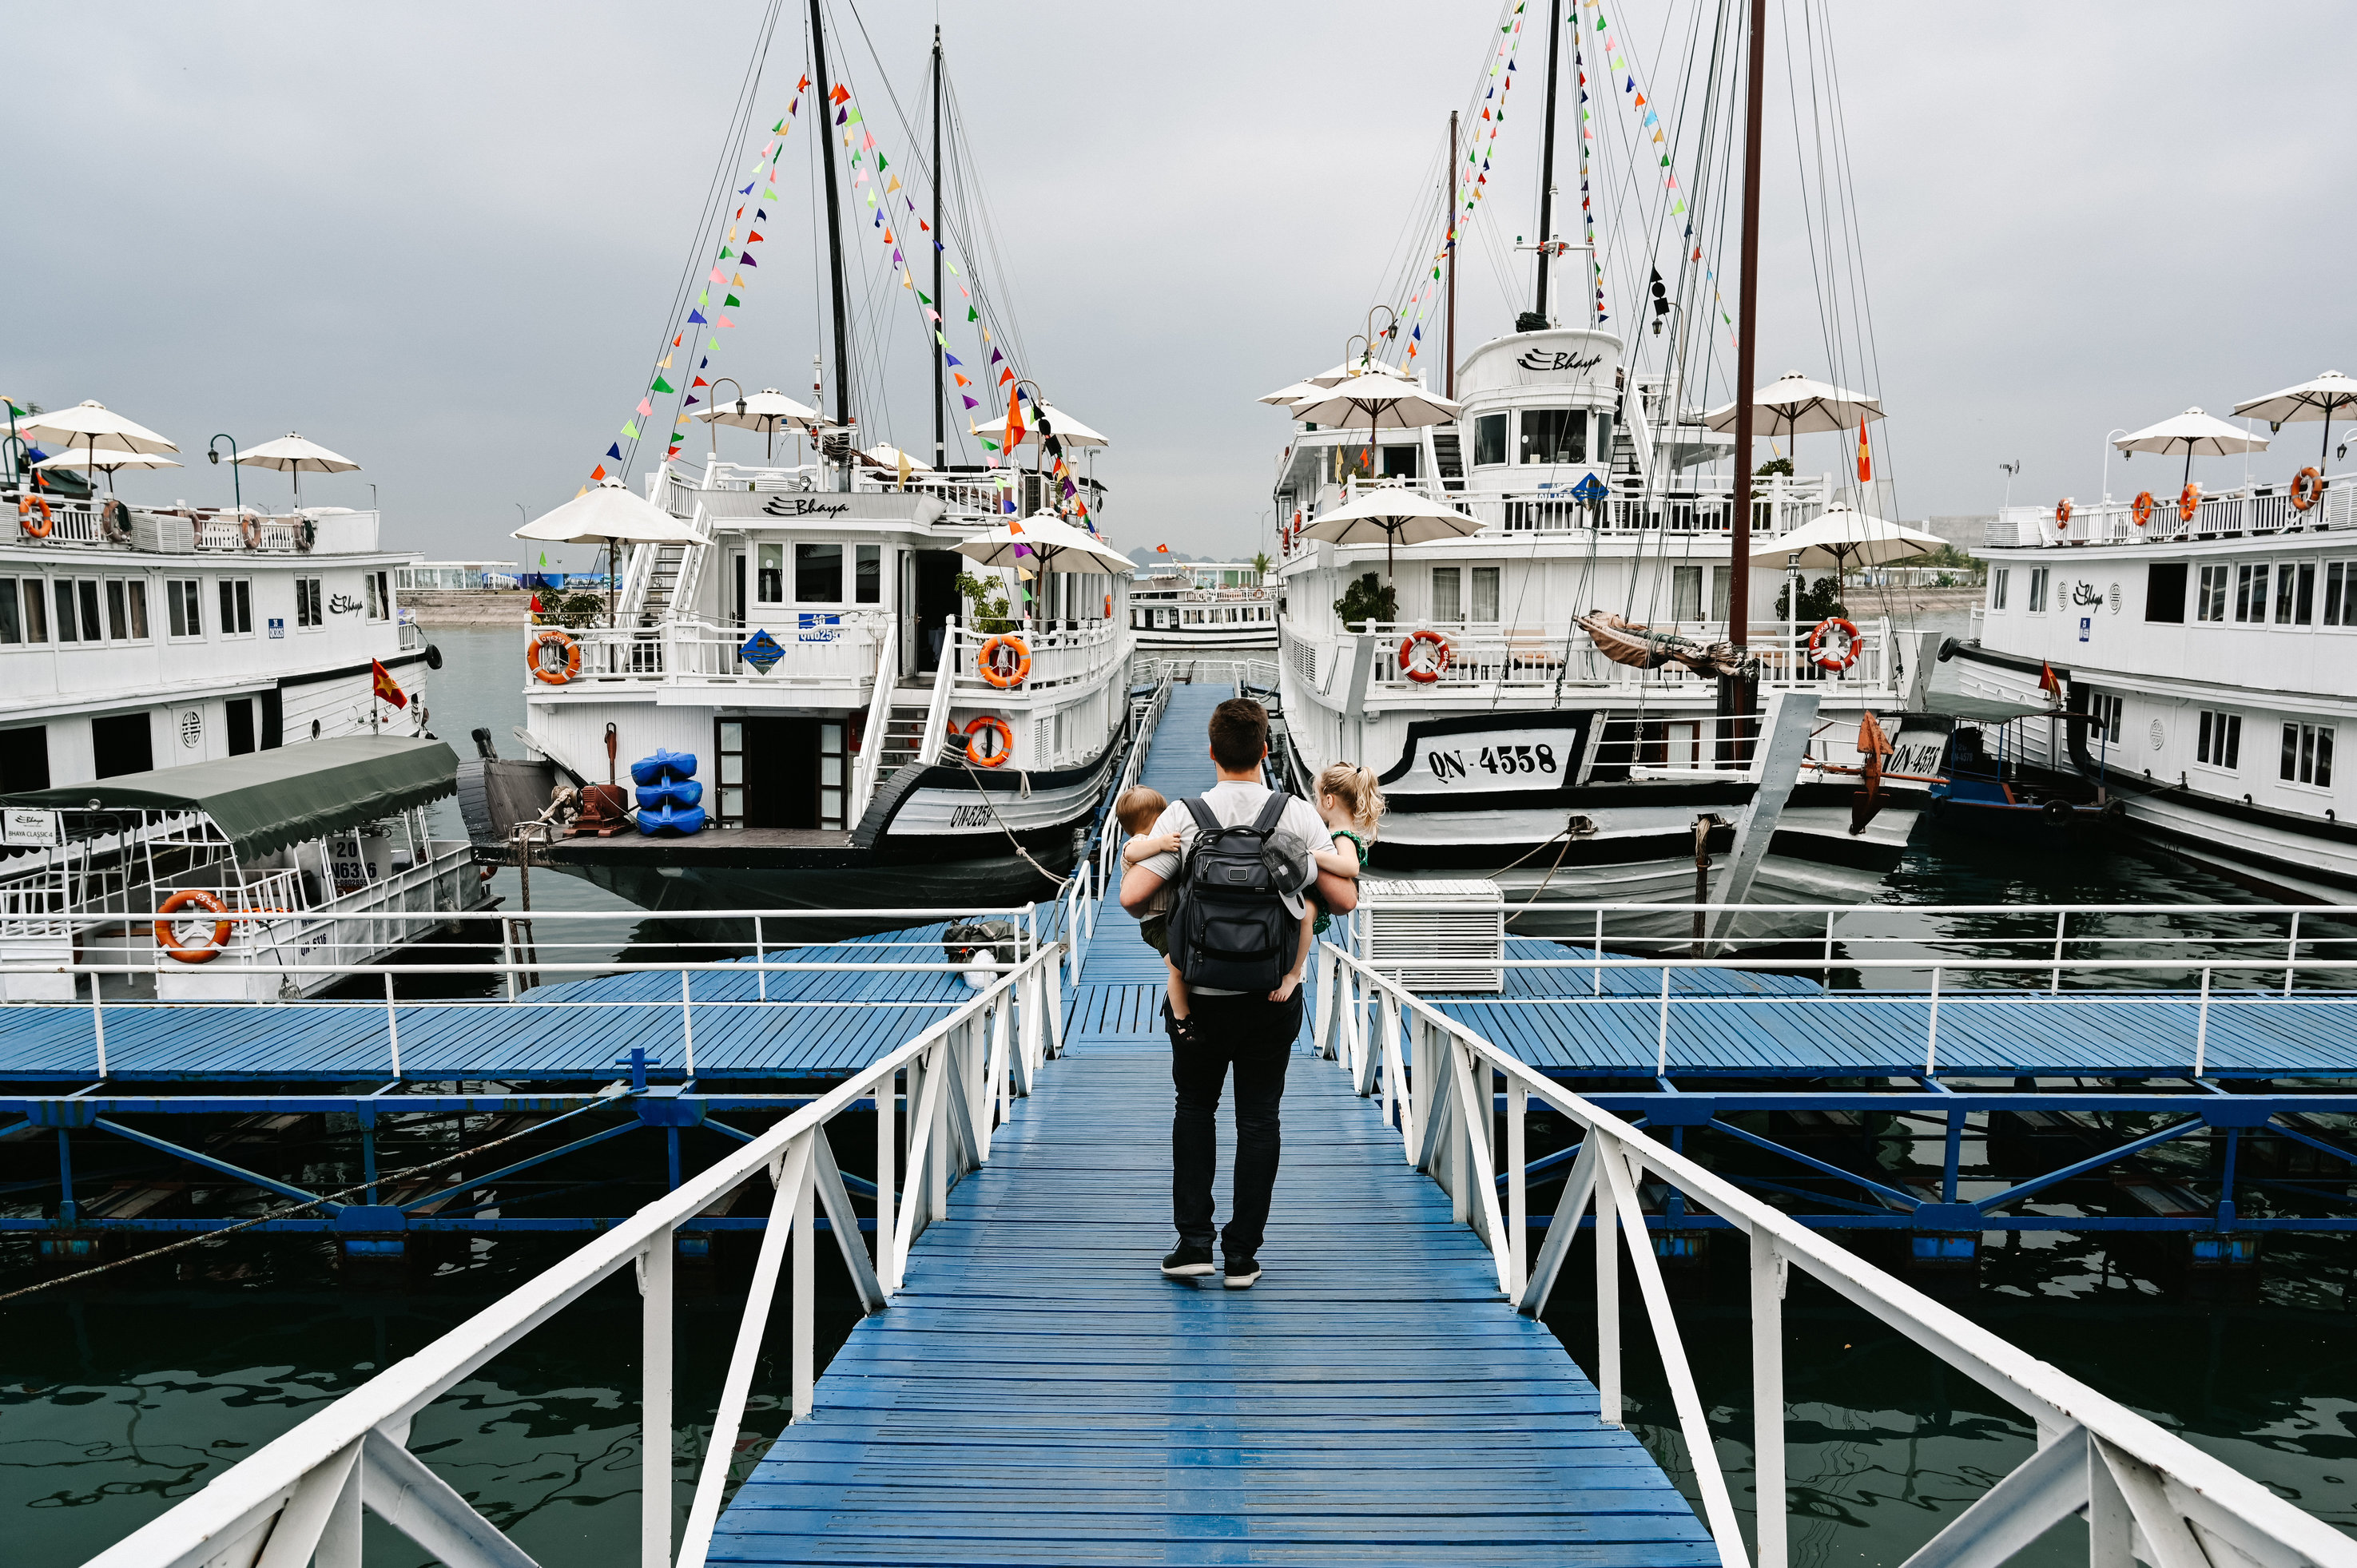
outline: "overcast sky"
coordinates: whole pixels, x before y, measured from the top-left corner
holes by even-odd
[[[18,65],[1,101],[10,218],[0,229],[0,392],[53,406],[94,397],[178,440],[190,468],[122,479],[135,499],[227,501],[230,478],[199,456],[217,430],[248,444],[296,430],[361,462],[362,474],[307,481],[307,499],[365,506],[377,485],[393,542],[437,556],[515,557],[510,529],[573,493],[632,410],[680,274],[764,5],[753,0],[693,5],[7,4],[0,17]],[[2357,10],[2336,4],[1896,5],[1815,0],[1838,63],[1875,361],[1846,368],[1886,399],[1880,460],[1903,517],[1991,510],[2016,459],[2015,500],[2097,494],[2105,432],[2254,395],[2352,361],[2350,148],[2323,105],[2357,36]],[[857,88],[880,143],[898,146],[886,84],[914,112],[937,14],[997,242],[985,266],[1047,395],[1114,439],[1096,461],[1116,542],[1247,553],[1264,537],[1272,463],[1287,428],[1255,395],[1332,363],[1395,276],[1409,220],[1427,212],[1448,115],[1485,72],[1501,8],[1483,4],[919,5],[865,0],[861,39],[845,0],[834,72]],[[1773,0],[1760,375],[1831,370],[1808,248],[1846,243],[1848,220],[1805,223],[1794,185],[1798,0]],[[780,177],[778,227],[713,371],[807,398],[822,311],[807,197]],[[1469,346],[1509,327],[1530,263],[1499,248],[1534,228],[1542,0],[1534,0],[1515,109],[1492,168],[1498,194],[1468,242],[1460,315]],[[905,296],[877,292],[873,236],[854,237],[885,365],[868,371],[863,432],[926,450],[925,343]],[[1667,115],[1694,0],[1606,6]],[[780,117],[803,65],[805,5],[790,5],[768,62],[759,116]],[[2317,426],[2289,426],[2255,470],[2277,478],[2316,456]],[[1601,243],[1623,266],[1653,241],[1608,228]],[[1841,437],[1803,443],[1804,471],[1841,463]],[[2202,465],[2212,488],[2241,478],[2240,458]],[[252,473],[250,493],[283,500],[284,476]],[[758,456],[759,437],[730,432],[723,455]],[[1610,298],[1617,326],[1638,320],[1635,300]],[[1598,95],[1598,124],[1630,102]]]

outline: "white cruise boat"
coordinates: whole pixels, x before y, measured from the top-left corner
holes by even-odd
[[[1391,805],[1373,863],[1386,872],[1491,873],[1511,894],[1617,903],[1691,900],[1697,823],[1720,853],[1758,789],[1760,760],[1726,757],[1716,681],[1673,663],[1649,671],[1609,660],[1573,618],[1598,609],[1701,645],[1725,640],[1730,583],[1730,482],[1690,472],[1726,448],[1663,385],[1628,375],[1620,338],[1598,329],[1549,328],[1512,334],[1469,350],[1458,368],[1458,419],[1426,430],[1382,431],[1374,442],[1386,480],[1332,478],[1368,441],[1367,432],[1298,427],[1277,468],[1279,514],[1306,522],[1373,487],[1414,488],[1466,511],[1482,526],[1469,537],[1404,546],[1304,542],[1288,527],[1280,570],[1280,682],[1290,769],[1300,787],[1330,761],[1361,762],[1376,770]],[[1829,671],[1811,658],[1811,628],[1755,620],[1745,641],[1760,661],[1760,691],[1806,690],[1821,700],[1815,730],[1751,896],[1756,902],[1863,899],[1896,865],[1928,795],[1912,782],[1887,785],[1870,819],[1855,815],[1859,719],[1872,712],[1897,746],[1891,774],[1923,774],[1945,736],[1904,725],[1909,695],[1929,678],[1921,636],[1884,618],[1860,618],[1852,663]],[[1836,494],[1831,476],[1760,478],[1752,505],[1755,547],[1823,515]],[[1388,563],[1397,603],[1393,619],[1346,621],[1337,602]],[[1784,570],[1753,558],[1750,603],[1773,607]],[[1599,504],[1572,499],[1590,480],[1609,489]]]
[[[1972,635],[1943,649],[1968,694],[2090,714],[2082,722],[2026,720],[2015,725],[2028,764],[2095,785],[2123,808],[2126,829],[2274,898],[2345,902],[2357,884],[2357,824],[2339,821],[2351,761],[2337,755],[2341,727],[2357,724],[2357,661],[2344,660],[2339,639],[2357,633],[2357,472],[2325,476],[2309,467],[2298,486],[2276,482],[2190,497],[2171,484],[2131,499],[2062,509],[2008,507],[1990,527],[1982,554],[1990,564],[1986,604],[1973,613]]]
[[[1276,596],[1258,566],[1249,562],[1189,562],[1142,569],[1129,589],[1130,620],[1139,650],[1163,655],[1240,649],[1271,650],[1277,646]]]
[[[630,764],[662,748],[697,757],[708,827],[688,835],[560,836],[544,858],[648,908],[909,907],[1006,897],[1068,868],[1116,768],[1128,718],[1127,575],[1117,568],[1040,573],[1022,617],[980,628],[957,579],[980,574],[1021,596],[1013,574],[985,574],[956,546],[1006,527],[993,476],[931,476],[908,482],[860,470],[848,491],[815,488],[835,478],[818,467],[761,467],[716,461],[698,470],[668,464],[651,479],[651,498],[697,533],[693,546],[636,546],[625,559],[616,625],[561,632],[578,667],[555,680],[536,630],[518,651],[530,719],[524,741],[554,770],[504,805],[490,800],[470,811],[477,838],[500,843],[547,800],[547,783],[629,785]]]
[[[131,993],[265,1000],[327,990],[341,978],[315,966],[370,962],[432,931],[433,926],[369,919],[386,911],[457,911],[479,907],[485,896],[469,843],[434,839],[423,806],[450,789],[457,758],[427,732],[426,676],[441,657],[401,615],[394,576],[415,557],[382,547],[377,513],[321,507],[281,514],[193,507],[138,508],[110,497],[70,499],[56,488],[0,489],[0,956],[15,961],[74,957],[144,971],[109,979]],[[187,894],[187,937],[137,918]],[[7,996],[46,995],[72,978],[14,976]],[[335,809],[320,815],[302,779],[332,779]],[[379,665],[408,700],[401,708],[375,695]],[[242,804],[226,822],[208,807],[234,793]],[[285,822],[266,820],[274,801],[286,805]]]

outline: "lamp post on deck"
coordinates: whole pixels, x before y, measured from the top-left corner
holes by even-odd
[[[233,486],[233,500],[235,512],[242,517],[242,485],[240,481],[238,450],[233,438],[225,434],[218,434],[209,442],[208,457],[210,462],[218,465],[220,461],[218,444],[226,440],[230,445]]]
[[[2099,492],[2103,504],[2109,504],[2111,499],[2108,489],[2108,458],[2115,438],[2131,434],[2124,429],[2116,428],[2108,433],[2104,441],[2103,474]],[[2124,453],[2125,463],[2133,453]]]

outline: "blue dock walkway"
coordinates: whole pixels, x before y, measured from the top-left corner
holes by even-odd
[[[1297,1047],[1285,1101],[1285,1151],[1258,1286],[1244,1292],[1164,1279],[1156,1263],[1170,1244],[1168,1053],[1156,1015],[1161,962],[1109,901],[1083,973],[1067,1049],[914,1251],[907,1284],[889,1309],[860,1324],[817,1384],[815,1412],[780,1438],[721,1517],[710,1560],[728,1563],[1018,1564],[1319,1563],[1698,1564],[1717,1560],[1711,1541],[1684,1498],[1629,1433],[1598,1421],[1596,1391],[1553,1335],[1500,1297],[1494,1263],[1438,1189],[1403,1163],[1397,1140],[1337,1068]],[[1213,781],[1197,736],[1222,690],[1179,689],[1144,778],[1174,800]],[[1232,1170],[1232,1123],[1222,1107],[1222,1171]]]

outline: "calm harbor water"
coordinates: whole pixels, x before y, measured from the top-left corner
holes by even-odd
[[[325,1403],[435,1337],[565,1253],[565,1240],[524,1237],[452,1247],[390,1278],[340,1275],[326,1247],[293,1239],[242,1238],[187,1254],[179,1270],[136,1270],[0,1306],[0,1524],[12,1563],[76,1563]],[[2350,1298],[2357,1240],[2272,1238],[2255,1279],[2205,1292],[2159,1248],[2046,1233],[1993,1240],[1976,1279],[1943,1288],[1965,1314],[2252,1474],[2343,1529],[2357,1531],[2357,1323]],[[1794,1561],[1811,1568],[1899,1562],[2032,1448],[2032,1432],[2007,1405],[1797,1275],[1787,1307]],[[412,1445],[541,1561],[622,1568],[637,1556],[636,1298],[624,1279],[592,1294],[421,1416]],[[2233,886],[2128,850],[2080,859],[2007,854],[1925,832],[1887,890],[1894,903],[2250,902]],[[1714,1262],[1677,1280],[1683,1328],[1738,1506],[1750,1508],[1748,1343],[1740,1272]],[[432,686],[433,728],[464,752],[469,729],[487,725],[507,755],[523,712],[519,638],[503,629],[432,632],[447,658]],[[681,1307],[679,1407],[692,1413],[716,1401],[745,1263],[726,1247],[709,1273],[685,1271]],[[1633,1305],[1625,1308],[1631,1423],[1675,1475],[1687,1470],[1669,1400]],[[544,873],[533,880],[535,908],[607,910],[619,917],[582,951],[607,954],[663,935],[585,881]],[[1592,1365],[1594,1330],[1585,1259],[1576,1254],[1550,1321],[1582,1365]],[[761,1372],[740,1465],[779,1430],[781,1366]],[[839,1276],[822,1257],[822,1319],[834,1343],[850,1330],[854,1310]],[[1924,935],[1924,960],[1984,943],[1986,930],[1964,923]],[[405,1566],[423,1556],[371,1521],[370,1562]],[[0,1251],[0,1290],[37,1278],[27,1248]],[[2066,1524],[2036,1554],[2058,1563],[2084,1546]],[[683,1434],[677,1478],[689,1481],[701,1457],[701,1431]],[[501,871],[496,888],[514,908],[515,873]],[[446,801],[436,825],[456,837],[457,811]]]

